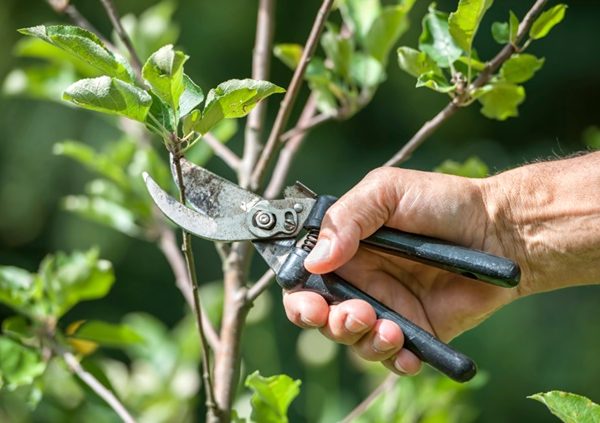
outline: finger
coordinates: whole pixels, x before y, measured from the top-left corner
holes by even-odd
[[[386,320],[378,320],[375,324],[373,330],[367,335],[362,338],[352,346],[355,352],[364,359],[371,361],[382,361],[387,359],[394,355],[402,347],[404,340],[403,334],[398,326],[393,322]]]
[[[310,272],[320,274],[332,271],[346,262],[355,254],[360,240],[370,235],[386,222],[393,211],[396,200],[392,193],[396,192],[388,181],[382,174],[384,170],[375,170],[368,174],[362,181],[343,196],[327,211],[322,223],[318,243],[305,261],[305,265]]]
[[[422,367],[422,363],[420,359],[413,353],[405,348],[402,348],[397,354],[382,362],[385,367],[393,371],[398,374],[405,375],[415,375],[419,373]]]
[[[329,306],[323,297],[316,293],[307,291],[292,292],[294,293],[284,292],[283,301],[286,314],[289,320],[298,326],[305,328],[316,328],[324,326],[327,323],[329,311]]]
[[[375,312],[369,304],[361,300],[348,300],[332,307],[331,305],[327,325],[320,330],[326,337],[338,343],[349,345],[354,344],[373,328],[377,320]]]

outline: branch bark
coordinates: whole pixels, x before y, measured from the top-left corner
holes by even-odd
[[[385,378],[383,382],[374,389],[365,400],[364,400],[347,415],[340,423],[351,423],[355,419],[364,413],[375,400],[381,395],[385,393],[391,389],[394,385],[397,379],[398,379],[398,375],[391,373]]]
[[[253,285],[247,290],[246,299],[247,302],[250,303],[254,302],[258,296],[264,292],[271,284],[275,276],[274,270],[269,269],[256,281],[254,285]]]
[[[223,144],[211,133],[206,133],[203,137],[204,142],[212,149],[216,156],[222,159],[231,169],[235,171],[240,168],[241,160],[233,151]]]
[[[251,187],[256,190],[259,186],[270,161],[280,140],[282,134],[288,121],[302,82],[305,71],[317,45],[321,33],[334,0],[324,0],[318,12],[305,46],[299,64],[294,73],[277,115],[272,129],[264,149],[251,176]]]
[[[514,43],[508,43],[502,49],[491,61],[487,62],[486,67],[470,86],[470,90],[484,86],[501,66],[514,53],[519,49],[518,46],[528,32],[538,15],[542,12],[547,0],[537,0],[530,9],[519,26]],[[395,166],[409,159],[411,155],[420,145],[461,107],[460,99],[455,98],[441,111],[432,119],[426,122],[406,144],[383,165],[385,166]]]
[[[123,27],[117,10],[112,0],[100,0],[119,38],[123,43],[129,54],[137,75],[142,83],[141,74],[142,65],[129,36]]]
[[[59,354],[67,365],[70,370],[75,374],[93,391],[109,405],[121,419],[124,423],[135,423],[135,420],[124,406],[114,394],[101,383],[90,373],[83,368],[75,356],[71,353],[58,348],[57,347],[55,352]]]

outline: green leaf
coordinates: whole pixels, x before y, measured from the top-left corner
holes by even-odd
[[[350,70],[350,63],[354,50],[354,46],[351,38],[344,37],[338,34],[330,25],[328,29],[321,37],[321,44],[327,56],[333,64],[333,70],[344,79],[348,78]]]
[[[166,45],[151,55],[147,60],[142,69],[142,75],[146,81],[150,84],[152,91],[175,111],[179,109],[179,100],[185,89],[184,81],[183,66],[189,57],[182,52],[174,50],[172,45]]]
[[[480,72],[484,70],[486,66],[486,64],[475,58],[473,53],[472,56],[468,57],[462,56],[457,59],[457,70],[461,72],[459,64],[464,64],[467,68],[469,67],[473,70]],[[465,74],[468,72],[465,70]]]
[[[346,23],[351,31],[357,35],[358,39],[362,41],[371,27],[372,24],[381,12],[381,7],[380,0],[344,0],[339,3],[339,7],[345,23]]]
[[[483,106],[481,110],[482,114],[491,119],[504,120],[510,117],[514,117],[518,116],[517,106],[525,100],[525,92],[524,87],[505,82],[497,83],[485,86],[478,90],[474,95]]]
[[[194,130],[202,134],[208,133],[214,125],[225,118],[237,118],[245,116],[252,110],[259,101],[275,93],[281,93],[286,90],[268,81],[261,81],[249,79],[240,80],[234,79],[222,83],[208,93],[201,118],[194,122]]]
[[[408,23],[407,14],[409,10],[404,5],[386,6],[374,21],[365,37],[364,43],[365,49],[369,54],[383,64],[387,62],[388,56],[391,49],[398,40],[408,29]]]
[[[273,54],[287,66],[291,69],[295,70],[299,63],[303,52],[303,47],[299,44],[287,43],[289,44],[279,44],[275,45],[273,50]]]
[[[514,54],[503,64],[500,70],[500,74],[506,81],[516,83],[521,83],[531,79],[536,72],[544,65],[544,58],[539,59],[531,54]]]
[[[474,178],[483,178],[489,176],[489,168],[480,158],[473,156],[461,163],[451,160],[446,160],[434,169],[435,172]]]
[[[67,196],[63,202],[63,206],[66,210],[77,214],[84,218],[109,227],[132,237],[138,237],[142,235],[143,231],[137,223],[134,213],[128,208],[107,199],[95,196]]]
[[[26,35],[37,37],[51,44],[64,50],[99,70],[104,74],[115,77],[127,82],[133,82],[135,79],[134,74],[131,68],[124,58],[111,52],[96,35],[84,29],[75,26],[61,25],[47,26],[42,25],[38,26],[20,29],[19,32]]]
[[[379,61],[372,57],[361,53],[355,53],[352,57],[350,72],[353,80],[355,82],[360,86],[370,88],[375,87],[385,79],[385,74],[384,69]]]
[[[0,302],[1,302],[18,311],[26,311],[33,302],[40,298],[42,292],[42,288],[39,281],[34,275],[20,268],[7,266],[0,266]]]
[[[251,399],[252,407],[252,413],[251,417],[254,421],[264,423],[288,423],[287,410],[290,404],[299,393],[301,381],[292,379],[288,376],[283,374],[269,377],[262,377],[257,370],[246,378],[245,385],[254,391]]]
[[[590,149],[595,150],[600,150],[600,129],[596,126],[590,126],[584,130],[583,135],[582,134],[584,144]]]
[[[29,323],[26,318],[20,315],[17,315],[6,318],[2,323],[2,330],[4,334],[12,338],[17,341],[22,342],[31,342],[35,339],[36,335],[33,329]]]
[[[80,301],[101,298],[107,294],[114,281],[112,266],[108,261],[99,259],[97,250],[93,249],[86,252],[75,252],[69,255],[60,252],[53,256],[47,256],[41,264],[39,274],[42,279],[49,300],[50,312],[54,317],[60,317]]]
[[[34,98],[55,101],[60,101],[62,93],[66,88],[78,79],[74,70],[70,67],[65,67],[53,64],[46,64],[14,69],[7,75],[2,86],[2,92],[7,95],[16,96],[26,96]]]
[[[447,68],[462,55],[463,51],[456,43],[450,34],[448,24],[448,14],[435,10],[435,4],[430,4],[428,13],[424,17],[422,23],[423,29],[419,39],[419,49],[424,52],[436,62],[441,67]]]
[[[515,14],[510,10],[509,17],[509,22],[499,23],[501,22],[493,22],[491,29],[492,35],[495,41],[500,44],[506,44],[508,43],[513,44],[516,38],[517,33],[519,24],[519,21]]]
[[[433,72],[441,76],[442,72],[436,63],[436,62],[423,52],[407,47],[401,47],[397,50],[398,56],[398,60],[400,68],[409,74],[417,78],[421,75],[428,72]]]
[[[552,28],[563,20],[568,6],[565,4],[559,4],[542,13],[534,22],[529,32],[530,39],[540,39],[546,36]]]
[[[449,83],[444,75],[438,74],[433,71],[430,71],[425,73],[421,74],[417,80],[416,87],[426,87],[438,92],[444,93],[448,93],[452,92],[456,89],[455,85]]]
[[[104,76],[96,78],[79,80],[66,89],[63,95],[63,99],[70,101],[79,106],[88,109],[110,114],[119,115],[143,122],[150,108],[152,100],[150,96],[147,92],[121,80]]]
[[[0,387],[5,387],[10,390],[13,390],[20,386],[29,385],[33,383],[35,379],[45,371],[46,365],[37,351],[27,348],[8,338],[0,336]]]
[[[449,26],[449,31],[453,38],[460,47],[469,54],[472,48],[472,43],[482,19],[484,15],[494,1],[492,0],[460,0],[456,11],[450,14],[448,22]]]
[[[154,93],[150,92],[152,102],[148,113],[145,122],[147,128],[162,137],[164,129],[165,130],[170,133],[175,131],[175,117],[173,109],[157,96]]]
[[[54,154],[67,156],[75,160],[83,165],[90,170],[108,178],[122,187],[127,188],[129,184],[127,176],[123,170],[122,163],[115,161],[113,157],[99,153],[89,146],[76,141],[64,141],[54,145],[53,150]],[[132,157],[133,149],[128,153],[128,157]],[[134,148],[130,142],[129,146]]]
[[[184,74],[183,76],[184,90],[179,100],[179,113],[182,117],[188,114],[196,107],[201,104],[204,99],[204,94],[201,88],[194,83],[188,76]]]
[[[95,342],[103,346],[116,347],[121,347],[139,343],[144,339],[133,329],[126,325],[120,324],[113,324],[95,320],[83,322],[70,337]]]
[[[565,423],[596,423],[600,422],[600,405],[596,404],[586,397],[571,393],[560,391],[551,391],[544,393],[540,393],[529,396],[528,398],[538,401],[546,405],[551,412]]]

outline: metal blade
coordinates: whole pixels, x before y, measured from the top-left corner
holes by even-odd
[[[257,203],[263,199],[259,196],[229,181],[181,157],[181,168],[186,195],[186,199],[190,206],[202,213],[212,218],[229,217],[239,214],[244,214],[249,210]],[[177,179],[175,171],[172,166],[172,172],[176,181]]]
[[[148,174],[144,173],[143,177],[149,192],[154,201],[162,212],[173,222],[187,231],[197,236],[214,241],[224,241],[253,240],[258,238],[248,230],[246,223],[246,217],[245,213],[239,213],[232,216],[215,217],[197,212],[187,207],[182,204],[159,187],[158,185]],[[225,203],[222,207],[226,207]]]

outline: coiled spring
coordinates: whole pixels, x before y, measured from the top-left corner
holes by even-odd
[[[318,229],[310,229],[307,234],[305,238],[301,247],[304,251],[308,252],[312,251],[316,244],[318,239],[319,231]]]

